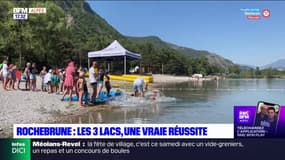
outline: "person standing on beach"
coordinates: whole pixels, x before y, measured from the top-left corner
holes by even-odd
[[[30,86],[30,75],[31,67],[31,63],[28,62],[26,65],[24,72],[26,83],[25,85],[26,89],[26,90],[30,90],[31,89]]]
[[[53,73],[52,69],[49,69],[49,72],[45,75],[44,80],[44,86],[45,90],[49,93],[51,93],[51,81],[52,71]]]
[[[60,94],[64,93],[63,92],[63,87],[64,89],[63,83],[65,80],[65,73],[64,69],[60,69],[59,73],[60,81]]]
[[[36,63],[32,63],[32,65],[30,69],[30,90],[35,91],[36,89],[36,75],[37,71],[36,67]]]
[[[16,66],[12,64],[9,65],[10,73],[10,81],[9,86],[11,87],[8,87],[12,90],[15,90],[14,83],[15,85],[16,79]]]
[[[75,67],[75,71],[73,76],[74,84],[77,84],[77,82],[79,78],[80,67],[79,69],[76,65]],[[74,89],[77,96],[78,97],[79,97],[78,92],[78,90],[77,85],[74,85]]]
[[[0,66],[0,79],[2,82],[2,71],[3,63],[1,63]]]
[[[53,71],[53,73],[51,79],[52,92],[54,92],[58,94],[59,92],[59,87],[60,79],[56,71]]]
[[[97,77],[97,94],[96,98],[99,98],[100,96],[101,90],[102,92],[103,84],[104,80],[105,72],[102,65],[101,67],[100,65],[99,74]]]
[[[19,68],[17,69],[16,67],[16,77],[17,85],[17,89],[20,90],[21,74],[21,69]]]
[[[3,83],[2,81],[2,86],[5,91],[7,91],[7,87],[8,73],[8,69],[7,60],[5,60],[4,59],[3,64],[1,71],[2,76],[3,80],[2,79]]]
[[[80,71],[78,81],[77,79],[77,83],[76,85],[78,89],[78,96],[79,94],[78,99],[79,107],[83,107],[82,104],[82,100],[84,95],[85,103],[86,106],[88,104],[87,99],[87,95],[88,91],[86,81],[84,77],[84,72]]]
[[[94,61],[93,60],[92,65],[89,70],[89,81],[92,89],[91,92],[91,103],[95,104],[96,103],[97,89],[97,79],[96,81],[98,74],[98,72],[96,68],[96,61]]]
[[[12,76],[11,71],[12,73],[12,69],[14,65],[12,64],[11,63],[8,67],[8,71],[7,80],[6,84],[7,82],[6,86],[7,90],[12,90],[11,86]]]
[[[44,65],[40,73],[41,81],[42,79],[41,90],[43,92],[47,90],[44,88],[44,78],[47,73],[46,69],[46,65],[45,67]]]
[[[63,101],[65,96],[65,95],[69,94],[70,98],[69,99],[70,103],[72,100],[72,92],[74,85],[74,78],[73,76],[75,72],[75,66],[73,61],[70,61],[66,69],[65,68],[66,74],[66,75],[65,79],[64,84],[63,83],[65,89],[64,92],[63,96],[61,100]]]

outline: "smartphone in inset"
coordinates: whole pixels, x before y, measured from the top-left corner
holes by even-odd
[[[255,120],[255,126],[262,126],[266,132],[267,135],[270,136],[275,134],[276,133],[277,123],[278,123],[280,106],[279,104],[269,103],[270,102],[259,101],[257,105],[257,110]]]

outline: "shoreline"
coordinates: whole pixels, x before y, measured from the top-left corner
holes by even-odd
[[[75,117],[79,117],[83,115],[88,115],[89,117],[89,112],[96,113],[95,117],[100,119],[100,113],[111,114],[117,112],[122,109],[124,109],[124,107],[117,106],[113,104],[99,104],[95,106],[83,108],[82,109],[77,107],[77,102],[73,102],[70,104],[66,101],[63,102],[60,100],[62,96],[61,94],[48,94],[47,92],[35,91],[23,91],[19,90],[11,91],[3,91],[2,86],[2,82],[0,82],[0,100],[1,104],[0,121],[0,138],[11,137],[13,136],[13,124],[22,124],[45,123],[78,123],[81,121],[78,119],[72,119]],[[193,78],[185,76],[159,75],[153,75],[154,79],[154,83],[150,83],[148,90],[158,89],[157,88],[160,84],[181,83],[195,81],[199,82],[213,80],[209,78],[202,78],[198,81]],[[118,89],[124,92],[128,95],[133,92],[133,82],[119,81],[112,80],[111,83],[113,91]],[[40,84],[41,82],[40,78],[37,78],[37,88],[40,88]],[[90,116],[90,123],[101,123],[100,121],[96,121],[92,120],[92,116]],[[114,117],[110,119],[110,124],[117,120]],[[24,82],[21,83],[21,88],[24,88]],[[89,120],[83,119],[82,122],[89,122]]]
[[[103,110],[107,110],[112,112],[121,107],[114,106],[102,104],[97,105],[93,107],[87,107],[82,109],[77,107],[77,102],[73,102],[70,104],[66,101],[62,102],[61,100],[62,94],[48,94],[47,92],[35,91],[28,91],[18,90],[8,91],[4,91],[2,87],[2,82],[0,82],[0,100],[1,104],[0,121],[1,121],[0,128],[0,138],[7,137],[11,137],[13,133],[13,124],[20,124],[43,123],[69,123],[68,119],[71,117],[76,117],[76,115],[82,115],[88,113],[90,110],[94,112],[99,112]],[[197,81],[197,80],[191,77],[183,76],[179,76],[153,74],[154,83],[150,83],[148,89],[151,90],[156,89],[156,86],[160,84],[171,83],[180,83],[190,81]],[[111,80],[112,90],[117,90],[118,89],[124,91],[126,95],[130,95],[133,91],[133,83],[131,82]],[[37,75],[37,88],[40,88],[41,84],[41,79]],[[21,82],[20,88],[24,88],[25,82]],[[198,81],[207,80],[208,79],[203,78]],[[88,78],[86,78],[86,79],[88,83]]]
[[[13,124],[20,124],[43,123],[70,123],[65,119],[69,119],[69,117],[76,117],[76,115],[82,115],[88,113],[89,111],[98,112],[104,110],[108,110],[109,112],[113,112],[121,107],[108,104],[100,104],[93,107],[87,107],[82,109],[77,107],[77,102],[73,102],[70,104],[66,101],[61,101],[62,94],[48,94],[47,92],[35,91],[24,91],[20,90],[8,91],[3,91],[2,82],[0,82],[0,100],[1,104],[0,121],[1,121],[0,128],[0,138],[12,136],[12,130]],[[149,90],[157,89],[157,85],[161,84],[170,83],[179,83],[191,81],[198,81],[191,77],[183,76],[179,76],[165,75],[153,74],[154,83],[150,83],[148,89]],[[112,89],[114,90],[118,89],[124,91],[126,95],[130,95],[133,91],[133,83],[131,82],[111,80]],[[41,79],[37,76],[37,88],[40,88],[41,84]],[[24,88],[25,82],[21,82],[20,88]],[[202,78],[199,81],[211,80],[210,79]],[[86,79],[88,83],[88,78],[86,78]],[[89,90],[90,93],[90,87]]]

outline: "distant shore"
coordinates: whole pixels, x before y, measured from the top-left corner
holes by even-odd
[[[216,76],[211,77],[207,77],[199,78],[199,79],[188,76],[179,76],[159,74],[154,74],[152,75],[153,77],[155,85],[157,83],[178,83],[190,81],[208,81],[213,80],[218,77]]]

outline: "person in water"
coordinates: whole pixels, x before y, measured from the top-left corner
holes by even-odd
[[[105,86],[107,91],[107,95],[108,97],[111,96],[110,93],[111,87],[112,89],[110,81],[110,79],[108,71],[105,75],[106,79],[105,82]]]
[[[147,86],[148,86],[144,79],[140,77],[136,79],[133,84],[134,90],[134,96],[139,97],[144,97],[144,89],[147,90]]]
[[[160,91],[158,90],[153,90],[150,96],[149,95],[149,99],[153,100],[157,100],[160,96]]]

